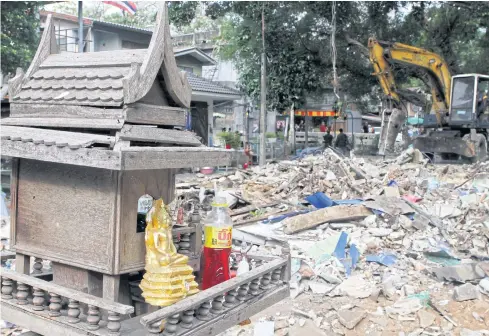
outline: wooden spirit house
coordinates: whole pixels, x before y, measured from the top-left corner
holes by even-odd
[[[13,174],[13,205],[12,242],[17,254],[19,270],[30,256],[53,261],[53,282],[117,301],[120,275],[144,269],[144,232],[136,232],[138,198],[147,194],[157,198],[162,197],[167,204],[173,199],[174,191],[175,168],[199,166],[213,166],[227,164],[230,156],[228,151],[204,147],[194,134],[184,130],[186,109],[190,104],[191,90],[184,72],[180,72],[176,65],[165,11],[160,11],[157,26],[148,49],[82,53],[57,53],[53,20],[49,18],[36,54],[26,74],[19,71],[10,83],[11,117],[2,121],[2,155],[16,158]]]
[[[255,257],[254,268],[247,274],[185,299],[172,306],[157,311],[142,318],[133,316],[135,304],[130,295],[128,273],[143,271],[145,260],[144,231],[137,226],[138,200],[146,194],[170,203],[174,196],[175,174],[177,168],[228,165],[231,157],[230,151],[205,147],[193,133],[185,131],[186,110],[190,105],[191,90],[185,75],[177,69],[173,52],[165,4],[158,13],[156,26],[148,49],[81,53],[58,53],[53,20],[48,17],[38,50],[29,68],[24,74],[20,69],[8,85],[12,114],[1,122],[1,155],[13,158],[11,195],[11,246],[16,250],[16,271],[2,270],[1,305],[3,319],[44,335],[138,335],[159,334],[163,319],[166,323],[165,335],[212,335],[232,326],[289,295],[289,262],[288,258]],[[197,270],[202,230],[196,225],[180,229],[179,253],[189,255],[193,267]],[[40,271],[43,259],[52,261],[52,281],[45,281],[31,275],[29,270]],[[35,258],[34,264],[30,265],[31,256]]]

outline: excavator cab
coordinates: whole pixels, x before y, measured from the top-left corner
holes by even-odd
[[[452,77],[452,89],[449,119],[450,126],[455,126],[471,128],[489,128],[489,101],[488,97],[489,87],[489,76],[476,74],[464,74]]]

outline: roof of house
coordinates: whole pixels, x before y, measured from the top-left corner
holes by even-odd
[[[108,22],[100,20],[88,18],[83,18],[84,25],[91,26],[97,25],[118,28],[125,30],[132,31],[140,32],[145,34],[152,35],[153,31],[152,29],[142,28],[137,27],[123,24]],[[51,11],[41,10],[40,13],[41,16],[46,16],[51,14],[53,18],[69,21],[76,23],[78,22],[78,17],[75,15],[68,14],[55,12]]]
[[[211,93],[223,94],[234,95],[242,95],[241,91],[224,86],[220,84],[201,77],[195,74],[191,73],[187,73],[187,78],[192,88],[192,90],[197,91]]]
[[[216,60],[207,54],[202,51],[201,49],[194,47],[175,47],[173,48],[175,56],[176,57],[187,55],[191,56],[200,61],[201,61],[204,66],[217,64]]]
[[[137,27],[123,24],[109,22],[98,20],[93,19],[94,26],[97,26],[96,25],[109,27],[118,28],[125,30],[138,32],[146,34],[151,36],[153,34],[153,30],[152,29],[144,28]]]

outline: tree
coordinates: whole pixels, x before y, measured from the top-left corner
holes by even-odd
[[[243,91],[253,98],[257,98],[259,90],[260,18],[261,8],[265,5],[265,19],[267,23],[266,37],[268,68],[268,96],[269,107],[281,111],[289,107],[293,101],[301,103],[306,95],[319,93],[332,84],[332,67],[330,47],[331,21],[331,2],[240,2],[216,1],[207,5],[206,14],[214,19],[225,18],[221,31],[219,53],[222,58],[233,60],[240,76],[240,84]],[[372,69],[367,57],[368,51],[366,47],[368,37],[373,36],[384,41],[395,41],[431,49],[444,57],[453,73],[468,72],[488,73],[487,57],[489,53],[489,6],[487,2],[393,2],[337,2],[337,31],[336,36],[337,62],[340,90],[359,101],[367,96],[379,95],[380,90],[375,77],[371,75]],[[416,83],[421,85],[426,82],[423,74],[409,67],[396,66],[396,81],[402,86],[412,84],[414,78],[421,78]]]
[[[17,67],[27,69],[37,49],[39,38],[39,20],[38,16],[39,2],[33,1],[11,1],[13,2],[2,1],[1,6],[1,70],[4,75],[14,74]]]

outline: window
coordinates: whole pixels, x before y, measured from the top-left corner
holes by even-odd
[[[456,109],[461,108],[472,109],[473,100],[474,96],[474,77],[463,77],[461,78],[455,78],[454,83],[452,103],[452,108]]]
[[[470,77],[462,77],[453,79],[453,88],[450,119],[457,122],[468,122],[472,120],[473,112],[472,114],[473,109],[474,95],[475,78],[472,76]]]
[[[62,51],[67,51],[67,38],[65,37],[61,38],[57,38],[57,43],[59,47],[59,50]]]

